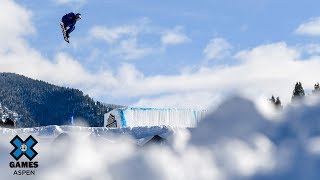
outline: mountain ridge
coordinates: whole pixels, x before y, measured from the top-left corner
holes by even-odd
[[[89,95],[85,95],[82,91],[73,88],[57,86],[41,80],[37,80],[18,74],[4,72],[6,73],[0,73],[0,103],[5,107],[17,113],[19,118],[15,118],[17,128],[18,127],[28,127],[54,125],[63,125],[70,124],[71,115],[76,119],[81,119],[90,126],[103,126],[103,117],[104,113],[121,106],[110,104],[106,104],[98,101],[94,101]]]

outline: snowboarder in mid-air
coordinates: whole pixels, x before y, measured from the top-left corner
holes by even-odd
[[[60,23],[65,41],[69,43],[69,41],[70,33],[75,29],[75,25],[77,21],[81,19],[81,15],[80,13],[76,13],[70,12],[62,17],[62,21]]]

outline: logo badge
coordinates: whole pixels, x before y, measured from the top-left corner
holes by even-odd
[[[108,118],[106,127],[117,127],[117,121],[115,120],[115,116],[112,114],[110,114]]]
[[[15,148],[10,154],[14,159],[18,161],[24,154],[30,161],[38,154],[33,148],[33,147],[38,143],[36,139],[35,139],[30,135],[24,142],[17,134],[10,142]]]

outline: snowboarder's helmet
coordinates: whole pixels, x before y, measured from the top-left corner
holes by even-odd
[[[76,14],[76,19],[81,19],[81,14],[79,13]]]

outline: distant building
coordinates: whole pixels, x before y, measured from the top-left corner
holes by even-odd
[[[104,127],[114,128],[127,127],[132,127],[155,126],[168,126],[175,127],[188,128],[197,127],[198,122],[204,117],[206,111],[202,110],[185,109],[165,108],[130,108],[126,107],[128,108],[123,108],[115,109],[105,114],[104,115]]]

